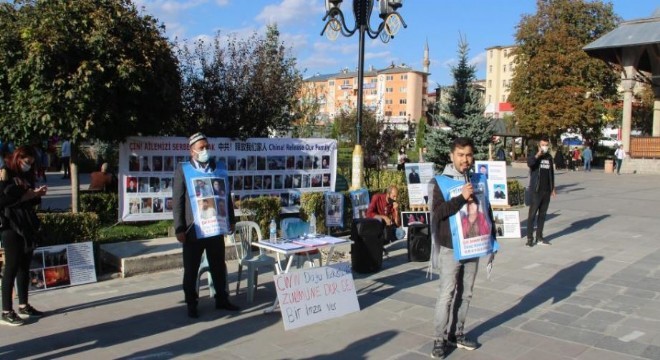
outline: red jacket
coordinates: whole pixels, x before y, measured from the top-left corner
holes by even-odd
[[[394,209],[392,205],[388,203],[387,198],[387,194],[383,193],[374,195],[370,203],[366,213],[367,218],[373,218],[377,215],[385,216],[389,218],[395,224],[399,225],[399,216],[398,211]]]

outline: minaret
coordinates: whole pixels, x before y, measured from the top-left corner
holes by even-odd
[[[429,53],[428,39],[427,38],[424,50],[423,69],[425,73],[429,73],[430,62]]]

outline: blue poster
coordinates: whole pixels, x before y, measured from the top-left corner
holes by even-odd
[[[337,192],[326,192],[324,198],[325,196],[325,223],[327,227],[338,227],[343,228],[344,224],[343,220],[344,210],[344,194]]]
[[[184,163],[182,167],[186,181],[186,185],[192,211],[197,238],[201,239],[225,234],[229,232],[229,225],[227,195],[229,193],[227,171],[219,163],[214,172],[201,171],[195,168],[189,163]]]
[[[458,212],[449,218],[455,260],[461,260],[484,256],[498,250],[498,245],[492,234],[492,223],[489,215],[490,207],[486,177],[478,172],[470,175],[470,181],[474,187],[473,200],[464,205]],[[466,182],[462,180],[455,180],[449,177],[439,175],[435,177],[444,197],[445,201],[461,195],[462,189]]]
[[[353,213],[353,218],[355,219],[366,218],[366,212],[368,208],[370,201],[369,197],[369,193],[367,189],[362,188],[362,189],[355,190],[350,192],[350,196],[352,205]]]

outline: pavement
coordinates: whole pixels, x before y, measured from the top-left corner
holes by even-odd
[[[544,233],[551,246],[524,247],[524,239],[500,239],[501,249],[495,261],[492,278],[488,280],[482,264],[476,282],[466,326],[468,335],[478,340],[480,347],[473,351],[453,350],[447,359],[560,359],[600,360],[617,359],[660,359],[660,219],[656,208],[660,198],[659,176],[626,174],[618,176],[596,169],[592,172],[557,172],[558,195],[551,203]],[[427,263],[407,262],[405,242],[393,244],[380,272],[368,275],[353,274],[361,311],[289,331],[284,330],[280,313],[263,313],[276,297],[271,273],[260,274],[254,304],[246,303],[244,275],[240,294],[235,296],[237,263],[228,261],[231,300],[243,308],[238,314],[214,309],[206,287],[201,289],[200,319],[187,319],[181,287],[182,270],[175,269],[31,294],[30,301],[37,309],[48,311],[47,316],[16,328],[0,326],[0,358],[5,359],[166,359],[179,358],[214,359],[428,359],[433,343],[433,316],[438,284],[437,275],[432,281],[426,278]],[[526,170],[508,167],[509,175],[526,183]],[[524,238],[526,231],[526,208],[520,208]]]

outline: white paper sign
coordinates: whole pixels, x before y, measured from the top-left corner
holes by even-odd
[[[519,211],[493,211],[493,215],[495,222],[497,237],[500,238],[521,238],[521,231],[519,215]]]
[[[426,205],[428,200],[428,184],[434,175],[434,163],[406,163],[405,166],[406,180],[408,184],[409,204],[412,205]]]
[[[97,281],[96,277],[94,259],[93,246],[92,242],[79,243],[42,247],[37,248],[34,252],[29,272],[30,278],[29,292],[83,284]]]
[[[316,267],[275,275],[274,279],[285,330],[293,329],[325,320],[342,316],[349,313],[360,311],[351,270],[349,263],[339,263],[321,267]]]
[[[484,174],[487,179],[489,198],[492,207],[504,206],[508,206],[508,194],[507,181],[506,162],[502,161],[476,161],[474,171]]]

